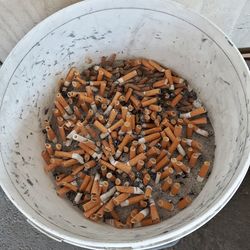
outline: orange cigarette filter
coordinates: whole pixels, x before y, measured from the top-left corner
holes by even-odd
[[[121,119],[118,121],[107,130],[110,132],[117,129],[123,125],[124,124],[124,120],[122,119]]]
[[[107,133],[107,131],[108,131],[106,127],[104,127],[102,123],[101,123],[97,120],[95,120],[94,125],[97,129],[98,129],[103,133]]]
[[[155,156],[160,154],[161,151],[157,148],[156,147],[152,147],[146,152],[146,156],[149,157]]]
[[[50,164],[50,156],[46,150],[44,150],[44,152],[43,150],[41,154],[43,158],[46,163],[46,164]]]
[[[147,97],[153,96],[157,95],[161,93],[161,89],[157,88],[159,89],[154,89],[146,91],[143,92],[143,95]]]
[[[161,145],[163,149],[165,149],[170,145],[169,138],[167,136],[163,136],[162,138]]]
[[[144,66],[148,69],[150,70],[154,70],[154,68],[149,62],[149,60],[143,59],[142,58],[141,62],[143,65]]]
[[[189,123],[188,125],[187,123],[187,127],[186,134],[187,138],[192,138],[193,133],[194,129],[194,128],[193,124]]]
[[[54,143],[57,143],[57,138],[55,133],[51,127],[52,126],[46,126],[46,129],[45,127],[47,134],[47,136],[48,140]]]
[[[168,127],[164,129],[164,131],[171,141],[174,142],[176,139],[176,137],[170,128],[171,127]],[[173,130],[174,132],[174,128],[173,126]]]
[[[132,159],[136,156],[136,147],[135,146],[131,146],[129,152],[129,158]]]
[[[161,174],[161,175],[160,179],[164,179],[169,176],[173,174],[174,172],[173,168],[169,167],[167,167]]]
[[[162,130],[160,126],[156,127],[142,131],[142,135],[147,135],[152,134],[157,132],[161,132]]]
[[[200,182],[202,182],[206,176],[208,172],[210,166],[210,162],[209,161],[205,161],[201,167],[197,177],[197,181]]]
[[[105,76],[110,79],[111,77],[112,79],[112,74],[103,68],[99,66],[95,66],[94,69],[97,71],[102,71]]]
[[[193,153],[190,158],[189,162],[189,166],[192,168],[196,166],[197,162],[198,159],[201,154],[199,153]]]
[[[153,86],[152,84],[153,88],[164,88],[168,87],[168,79],[164,79],[160,80],[154,83],[153,82]]]
[[[177,146],[178,146],[180,141],[178,140],[181,138],[176,138],[174,142],[173,140],[173,142],[170,146],[168,150],[168,152],[172,155],[177,148]]]
[[[173,77],[170,69],[166,69],[168,70],[165,70],[165,76],[168,80],[170,87],[169,88],[170,90],[174,90],[175,87],[174,86]]]
[[[149,200],[150,204],[150,213],[153,223],[159,223],[160,221],[160,219],[159,214],[154,201],[151,197]]]
[[[180,101],[183,97],[183,95],[181,94],[180,94],[176,95],[176,97],[171,101],[170,105],[174,108]]]
[[[139,153],[140,154],[145,152],[147,148],[147,146],[143,143],[144,144],[140,144],[137,148],[137,153]]]
[[[169,211],[173,211],[174,207],[174,205],[168,201],[167,201],[163,199],[159,199],[157,203],[159,206],[160,207],[165,209]]]
[[[138,109],[141,105],[141,103],[135,96],[131,95],[130,98],[131,102],[135,109]]]
[[[167,177],[164,181],[161,186],[162,191],[165,192],[170,188],[173,182],[171,178],[169,177]]]
[[[82,181],[82,185],[81,183],[79,190],[80,192],[84,192],[86,189],[88,185],[91,180],[91,177],[89,175],[85,175],[85,176]]]
[[[149,213],[149,209],[147,208],[146,208],[142,210],[131,219],[131,223],[137,223],[141,221],[146,217],[147,217]]]
[[[136,133],[139,134],[140,134],[142,129],[141,125],[136,125],[135,130]]]
[[[153,169],[152,172],[154,169],[154,172],[157,172],[165,166],[170,162],[170,160],[166,155],[164,158],[159,161]]]
[[[127,199],[130,195],[130,193],[123,193],[119,195],[113,199],[113,202],[115,206],[117,206]]]
[[[152,191],[152,187],[148,185],[147,185],[145,190],[145,194],[144,195],[145,199],[149,199],[151,197]]]
[[[162,111],[162,107],[158,105],[152,104],[148,106],[150,107],[149,108],[151,111],[160,112]]]
[[[189,118],[197,116],[203,114],[207,112],[205,108],[203,107],[199,107],[201,108],[196,108],[198,109],[193,110],[190,112],[182,114],[180,114],[180,118]]]
[[[136,166],[137,171],[141,171],[141,170],[143,167],[145,163],[143,160],[139,160]]]
[[[128,73],[122,77],[116,80],[115,83],[118,84],[122,85],[123,84],[127,81],[135,77],[136,75],[137,77],[137,72],[138,71],[134,70]]]
[[[132,88],[128,88],[128,89],[125,94],[125,102],[127,103],[131,96],[133,92],[133,89]]]
[[[182,129],[183,129],[182,125],[175,125],[174,130],[174,135],[177,137],[181,137],[182,135]]]
[[[148,173],[144,175],[143,179],[143,183],[145,186],[148,185],[148,184],[151,179],[151,177]]]
[[[183,162],[179,161],[177,161],[176,164],[182,171],[186,173],[190,173],[190,168],[186,166]]]
[[[139,139],[138,141],[140,144],[145,143],[152,142],[152,141],[161,137],[161,135],[158,131],[157,133],[154,133],[146,136]]]
[[[140,154],[134,157],[133,159],[129,160],[128,165],[131,166],[135,166],[139,160],[145,160],[147,157],[145,153],[140,153]]]
[[[98,203],[96,206],[85,212],[84,211],[84,215],[87,219],[88,218],[96,212],[101,208],[103,204],[102,203]]]
[[[114,199],[115,198],[111,198],[105,205],[104,211],[106,212],[110,212],[114,209],[114,205],[115,206],[113,201]]]
[[[170,194],[170,196],[174,196],[178,194],[180,191],[180,187],[182,186],[178,183],[174,183],[171,187]]]
[[[151,105],[157,103],[158,99],[159,98],[154,97],[154,98],[149,99],[141,102],[142,107],[146,107]]]
[[[180,209],[184,209],[185,208],[190,204],[191,204],[192,200],[189,196],[187,196],[182,199],[177,203],[177,207]]]
[[[178,161],[177,158],[171,158],[171,163],[176,172],[176,174],[182,174],[182,170],[177,164]]]
[[[188,147],[186,151],[187,151],[187,155],[189,159],[190,159],[192,155],[194,152],[193,148],[192,147]]]
[[[191,123],[195,125],[201,125],[209,123],[208,122],[206,117],[200,117],[202,118],[193,119],[195,120],[190,120]]]
[[[124,201],[121,203],[121,207],[129,206],[137,203],[141,201],[141,200],[145,200],[144,194],[140,194],[142,195],[137,195],[129,198]]]
[[[71,191],[71,189],[67,187],[63,186],[65,187],[62,187],[56,190],[57,195],[61,197],[64,197],[67,193]]]
[[[152,60],[148,60],[148,63],[154,68],[158,71],[161,72],[165,72],[165,69],[157,63],[156,62]]]
[[[62,182],[61,185],[70,189],[71,191],[76,192],[78,191],[78,188],[74,185],[73,185],[70,183],[66,182]]]
[[[92,176],[91,175],[90,181],[89,181],[87,186],[85,190],[86,193],[90,193],[91,191],[92,186],[94,181],[94,177]]]
[[[45,147],[47,151],[50,156],[54,154],[53,148],[52,148],[51,144],[47,143],[46,142]]]
[[[169,121],[167,118],[164,118],[161,123],[162,126],[169,127],[171,131],[174,131],[174,127]],[[165,133],[165,130],[164,131]]]
[[[155,158],[150,158],[147,163],[147,165],[146,163],[147,168],[151,168],[155,166],[157,162]]]

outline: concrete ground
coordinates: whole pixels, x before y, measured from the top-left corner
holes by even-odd
[[[209,222],[198,230],[184,238],[175,246],[169,250],[222,250],[245,250],[250,249],[250,244],[249,240],[250,232],[250,173],[249,171],[238,191],[222,211]],[[65,243],[60,243],[53,240],[42,234],[27,223],[24,217],[12,204],[0,188],[0,250],[15,250],[19,249],[24,250],[28,249],[33,250],[79,250],[82,248],[75,247]]]

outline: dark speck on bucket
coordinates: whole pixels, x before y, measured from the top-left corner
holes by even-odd
[[[33,182],[29,179],[27,179],[27,183],[32,186],[33,186]]]

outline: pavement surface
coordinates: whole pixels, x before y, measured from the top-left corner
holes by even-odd
[[[237,192],[229,202],[222,210],[219,214],[215,216],[212,220],[196,231],[182,239],[178,244],[168,250],[241,250],[250,250],[250,243],[249,239],[250,233],[250,173],[249,171]],[[3,191],[0,188],[0,249],[3,250],[57,250],[81,250],[82,248],[75,247],[65,243],[60,243],[53,240],[42,234],[27,223],[24,217],[12,204],[5,195]]]

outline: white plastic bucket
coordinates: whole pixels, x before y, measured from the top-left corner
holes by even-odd
[[[202,17],[185,9],[181,6],[165,0],[146,1],[142,0],[92,0],[79,3],[62,10],[43,21],[24,37],[10,54],[0,71],[1,119],[0,124],[1,162],[0,175],[1,185],[8,197],[36,228],[57,240],[92,249],[148,249],[165,245],[175,241],[194,231],[213,217],[229,200],[238,188],[246,173],[249,163],[249,108],[250,86],[248,70],[238,51],[226,36],[212,24]],[[143,228],[120,230],[85,220],[81,212],[68,201],[57,197],[52,178],[45,174],[40,154],[44,146],[44,137],[41,132],[41,122],[48,117],[47,109],[51,107],[57,80],[66,73],[70,66],[86,67],[90,57],[96,63],[102,55],[109,55],[116,51],[119,58],[134,57],[143,57],[152,58],[171,68],[188,80],[204,102],[209,112],[216,138],[216,150],[213,170],[206,185],[198,197],[188,208],[168,220],[156,225]]]

